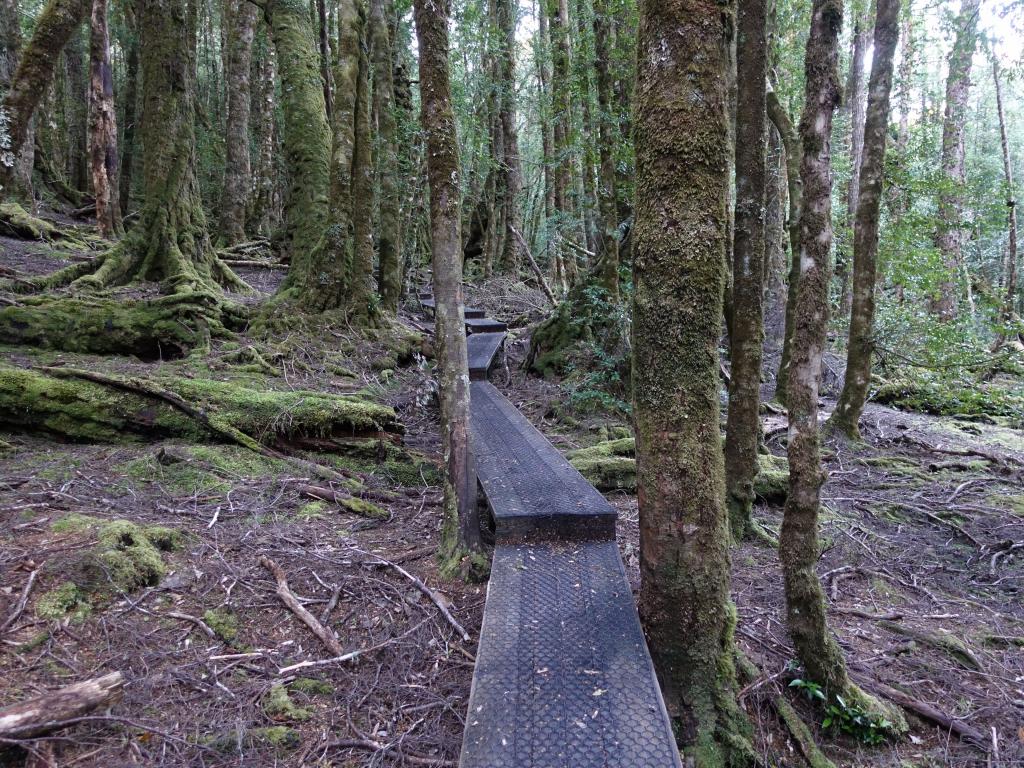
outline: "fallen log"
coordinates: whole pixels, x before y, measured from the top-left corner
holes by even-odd
[[[0,709],[0,739],[17,740],[38,737],[63,727],[69,721],[101,708],[114,704],[121,698],[124,681],[122,672],[114,672],[107,675],[64,687],[23,702]]]

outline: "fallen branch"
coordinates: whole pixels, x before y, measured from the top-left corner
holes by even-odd
[[[216,639],[216,632],[200,618],[187,614],[176,612],[168,612],[163,615],[193,624],[203,631],[210,639]]]
[[[112,704],[121,698],[124,681],[121,672],[114,672],[104,676],[64,687],[29,700],[0,709],[0,739],[26,739],[40,736],[63,727],[66,721],[76,719],[87,713]]]
[[[286,675],[302,669],[317,668],[356,660],[360,657],[381,649],[408,636],[420,628],[428,620],[423,620],[401,635],[386,640],[372,646],[348,652],[336,657],[320,660],[308,660],[278,669],[278,675]]]
[[[452,615],[439,594],[430,588],[421,580],[397,564],[379,556],[354,547],[349,548],[365,556],[374,558],[375,564],[385,565],[395,570],[409,580],[425,595],[434,603],[451,626],[457,631],[464,641],[470,641],[471,636]]]
[[[275,578],[277,585],[276,593],[279,598],[313,633],[335,656],[343,656],[345,652],[334,632],[322,624],[302,605],[291,591],[284,572],[275,562],[264,554],[259,561]]]
[[[912,697],[873,678],[867,676],[867,672],[861,672],[859,683],[870,691],[895,703],[907,710],[927,720],[937,724],[946,730],[956,734],[963,740],[969,742],[983,751],[988,751],[988,741],[981,732],[959,720],[938,710],[918,698]]]
[[[558,302],[554,294],[548,285],[539,267],[530,250],[529,246],[523,237],[514,226],[509,228],[518,241],[526,255],[531,268],[538,280],[542,289],[553,307],[557,307]]]
[[[0,627],[0,632],[6,632],[18,619],[25,609],[32,589],[40,570],[37,568],[30,573],[27,581],[22,591],[18,601],[11,613]]]

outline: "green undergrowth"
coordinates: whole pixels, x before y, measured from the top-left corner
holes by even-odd
[[[631,437],[603,442],[567,453],[566,458],[589,482],[602,491],[624,490],[635,491],[637,482],[636,475],[635,440]],[[788,463],[786,459],[769,454],[759,454],[759,471],[755,481],[755,494],[772,504],[784,501],[788,492]]]
[[[1007,420],[1006,425],[1018,429],[1024,427],[1024,385],[1009,387],[999,383],[979,381],[968,377],[954,377],[938,372],[915,369],[908,369],[898,378],[877,382],[873,394],[873,401],[905,410],[942,416],[977,417],[1001,417]]]
[[[293,701],[286,686],[282,684],[273,684],[266,696],[263,703],[263,709],[267,716],[276,721],[284,720],[298,722],[306,721],[312,717],[314,711],[310,708],[299,706]]]
[[[166,489],[187,494],[198,493],[217,493],[229,491],[238,480],[273,477],[287,473],[289,466],[286,462],[262,456],[242,447],[225,445],[193,445],[189,446],[166,446],[155,453],[137,458],[120,465],[117,469],[136,483],[157,483]]]
[[[296,730],[286,726],[276,725],[272,726],[254,728],[240,731],[232,730],[202,738],[200,742],[211,749],[225,754],[236,753],[242,750],[250,750],[269,749],[279,752],[285,752],[299,747],[302,742],[301,734]]]
[[[441,475],[438,467],[422,455],[394,444],[386,440],[352,441],[335,447],[336,453],[330,455],[330,461],[336,466],[356,473],[375,475],[402,487],[420,487],[441,485]]]
[[[52,566],[54,575],[60,574],[65,580],[39,597],[34,610],[43,619],[84,618],[96,606],[120,594],[129,593],[144,586],[155,586],[166,573],[165,556],[182,548],[185,540],[184,534],[173,528],[155,525],[141,525],[125,520],[103,520],[74,513],[53,522],[50,529],[56,534],[78,535],[88,546],[73,549],[70,559],[62,559],[59,564]]]
[[[234,646],[238,638],[239,632],[239,622],[236,614],[225,608],[208,609],[203,615],[203,621],[213,630],[217,637],[230,646]]]

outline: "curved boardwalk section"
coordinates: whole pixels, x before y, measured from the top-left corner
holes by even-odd
[[[471,438],[478,479],[494,520],[496,543],[460,761],[461,768],[681,768],[681,763],[615,539],[615,510],[486,378],[503,343],[505,326],[483,317],[467,320],[471,380]],[[433,308],[430,298],[423,299],[425,308]]]

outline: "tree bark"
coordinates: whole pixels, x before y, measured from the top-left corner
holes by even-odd
[[[414,0],[414,12],[420,59],[421,121],[426,134],[426,156],[430,195],[431,238],[436,327],[443,450],[446,461],[444,496],[444,526],[439,556],[442,570],[449,575],[481,566],[482,548],[476,504],[476,480],[471,467],[469,447],[469,403],[470,395],[462,281],[462,250],[460,202],[459,156],[455,117],[452,105],[448,57],[449,46],[448,31],[450,0]]]
[[[285,204],[282,247],[291,257],[291,271],[303,272],[310,268],[309,257],[325,230],[328,217],[328,196],[331,156],[331,129],[327,119],[316,38],[308,12],[295,0],[267,0],[263,7],[276,50],[281,84],[282,109],[284,118],[284,155],[290,178],[290,184]]]
[[[514,233],[522,229],[522,215],[520,211],[520,199],[522,191],[522,171],[517,124],[516,69],[516,34],[519,12],[519,0],[497,0],[497,16],[500,47],[498,53],[498,69],[500,81],[499,119],[504,154],[500,170],[503,176],[504,233],[500,265],[515,277],[521,268],[523,254],[518,238]]]
[[[595,0],[594,17],[595,62],[597,73],[597,92],[599,108],[599,134],[598,138],[600,162],[598,201],[601,223],[600,251],[602,284],[613,302],[619,298],[619,249],[617,184],[615,162],[615,145],[617,137],[613,114],[614,83],[611,71],[611,34],[612,14],[608,0]]]
[[[121,672],[114,672],[103,676],[67,686],[41,695],[24,702],[0,709],[0,739],[28,739],[44,735],[60,728],[64,722],[86,715],[100,708],[109,706],[120,700],[124,683]]]
[[[754,496],[754,482],[758,469],[757,457],[761,434],[760,411],[760,385],[763,342],[763,286],[764,282],[767,124],[766,119],[767,31],[767,9],[765,0],[743,0],[739,3],[737,29],[737,97],[735,159],[736,197],[733,248],[733,313],[730,338],[731,375],[725,448],[726,497],[733,538],[741,540],[751,525]]]
[[[373,203],[374,197],[371,118],[371,107],[369,89],[369,59],[367,53],[367,21],[363,3],[358,3],[358,34],[359,38],[354,131],[355,142],[352,163],[352,216],[353,260],[348,277],[349,289],[350,314],[366,322],[376,314],[371,303],[375,290],[373,263],[374,254],[373,239]]]
[[[850,113],[850,178],[846,192],[846,228],[851,231],[858,207],[862,156],[864,147],[865,119],[865,89],[864,66],[870,39],[868,9],[864,8],[856,19],[852,41],[852,56],[847,80],[844,106]],[[848,317],[851,310],[851,283],[850,252],[842,248],[837,257],[837,274],[839,285],[839,313],[841,317]]]
[[[324,94],[325,106],[328,122],[332,119],[333,109],[333,95],[331,75],[330,50],[327,11],[325,0],[316,0],[316,27],[318,35],[318,47],[320,59],[321,77]]]
[[[552,75],[551,79],[553,142],[554,209],[558,241],[569,235],[574,211],[571,202],[572,177],[571,76],[571,49],[570,44],[568,0],[540,0],[548,4],[548,17],[552,42]],[[570,287],[576,283],[579,273],[575,253],[559,242],[556,246],[557,257],[563,268],[565,284]]]
[[[18,0],[0,0],[0,183],[9,185],[0,189],[0,196],[23,202],[31,210],[32,194],[32,170],[35,146],[31,120],[26,131],[26,137],[20,152],[10,152],[5,97],[11,87],[19,61],[22,42],[19,16],[20,12]]]
[[[137,25],[135,18],[134,3],[129,3],[125,11],[128,30],[125,55],[125,81],[123,101],[123,121],[118,199],[123,219],[129,212],[135,166],[135,142],[137,113],[139,71],[139,47]]]
[[[895,49],[898,41],[900,0],[876,0],[876,14],[873,55],[869,87],[858,202],[854,232],[854,261],[852,310],[844,384],[835,410],[830,420],[831,426],[853,439],[859,438],[858,422],[867,398],[872,364],[880,209],[883,183]]]
[[[91,7],[91,0],[49,0],[40,13],[33,36],[21,52],[19,63],[0,109],[6,117],[7,145],[0,154],[0,191],[6,192],[13,182],[11,176],[15,168],[15,158],[19,157],[28,136],[30,122],[36,107],[49,89],[60,54],[76,29],[85,18]]]
[[[66,76],[66,92],[65,111],[67,123],[67,157],[66,173],[69,186],[80,196],[89,190],[90,180],[89,144],[88,140],[89,122],[89,68],[88,57],[82,36],[77,30],[69,39],[63,50]]]
[[[252,182],[250,157],[249,124],[250,120],[252,48],[257,17],[257,8],[246,0],[228,0],[227,7],[228,20],[224,56],[225,77],[227,89],[227,110],[225,171],[220,206],[219,237],[222,245],[231,246],[246,240],[246,214]]]
[[[276,59],[265,25],[261,26],[254,41],[255,73],[255,91],[252,102],[255,109],[251,114],[251,130],[255,136],[255,143],[258,148],[254,170],[254,192],[247,215],[247,228],[250,233],[270,236],[280,220],[280,202],[278,194],[276,155],[278,148],[278,135],[276,115]]]
[[[633,325],[633,385],[641,543],[641,589],[639,606],[651,651],[683,751],[702,766],[743,765],[752,757],[748,724],[737,704],[732,648],[735,611],[729,599],[729,535],[719,421],[718,349],[722,316],[728,222],[727,65],[731,21],[728,7],[702,0],[640,0],[635,98],[636,194]]]
[[[930,303],[930,309],[943,323],[955,319],[958,313],[958,277],[962,263],[962,247],[969,234],[963,223],[964,194],[963,189],[966,179],[964,142],[970,86],[971,66],[977,40],[977,27],[981,0],[962,0],[954,46],[948,58],[948,72],[946,88],[941,157],[942,171],[945,181],[944,189],[939,193],[939,218],[935,244],[941,253],[945,274],[937,293]]]
[[[401,222],[400,211],[399,170],[397,152],[397,127],[394,99],[393,51],[388,20],[391,3],[386,7],[385,0],[371,0],[369,20],[373,70],[373,113],[375,117],[377,148],[376,169],[379,191],[377,238],[379,257],[379,285],[382,310],[393,314],[397,313],[401,292],[402,275],[401,254],[399,248]]]
[[[94,195],[96,204],[96,218],[100,236],[109,239],[122,233],[120,202],[119,204],[117,129],[110,55],[107,0],[93,0],[90,29],[89,149],[90,163]]]
[[[1017,225],[1015,190],[1002,93],[999,65],[997,60],[993,59],[993,76],[996,94],[1006,193],[1006,203],[1008,211],[1008,239],[1004,267],[1004,302],[1000,319],[1002,324],[1008,324],[1015,311],[1017,287],[1017,260],[1018,256]],[[1000,330],[996,346],[1001,346],[1005,338],[1005,333]]]
[[[775,399],[782,404],[786,403],[792,348],[792,341],[796,323],[796,306],[800,276],[799,244],[800,240],[800,222],[803,194],[803,182],[801,175],[803,148],[799,135],[775,92],[770,90],[766,98],[768,115],[779,134],[784,148],[789,204],[787,223],[789,239],[790,260],[783,346],[776,382]]]

